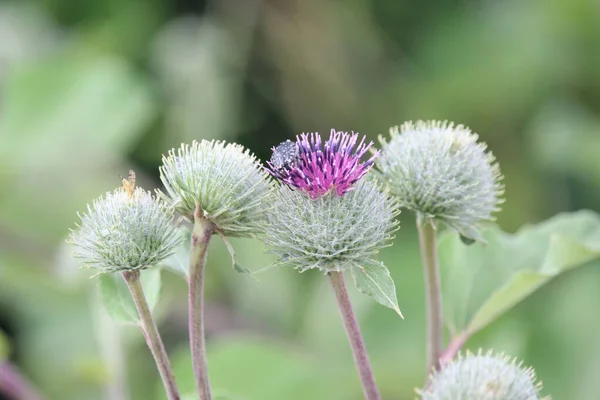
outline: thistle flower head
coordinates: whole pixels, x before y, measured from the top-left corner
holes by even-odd
[[[390,129],[390,142],[379,136],[382,147],[381,155],[376,161],[379,176],[389,187],[391,191],[398,199],[401,206],[416,212],[419,218],[431,222],[440,221],[454,229],[467,239],[482,239],[478,232],[479,225],[482,221],[494,219],[492,213],[499,210],[503,189],[499,167],[492,154],[486,151],[486,144],[477,142],[478,136],[462,125],[455,126],[451,123],[435,121],[419,121],[415,124],[411,122]]]
[[[535,372],[530,368],[525,368],[515,360],[502,355],[495,355],[490,352],[483,355],[481,351],[476,355],[468,354],[464,357],[460,356],[454,361],[439,372],[434,373],[431,378],[429,387],[423,391],[417,391],[422,400],[543,400],[550,400],[549,396],[542,398],[540,394],[542,384],[536,381]]]
[[[160,263],[173,253],[179,241],[172,223],[173,212],[164,203],[141,188],[125,187],[107,193],[88,206],[87,213],[80,214],[81,221],[77,230],[73,230],[68,241],[75,246],[75,256],[82,259],[82,264],[87,267],[95,268],[102,272],[141,270]]]
[[[287,141],[274,148],[272,158],[268,163],[271,174],[286,184],[308,194],[313,199],[323,196],[332,191],[341,196],[352,190],[353,185],[369,171],[372,167],[377,154],[364,162],[360,161],[374,142],[365,143],[365,137],[358,143],[359,133],[336,132],[333,128],[328,140],[323,143],[321,137],[318,133],[303,134],[297,137],[295,142]]]
[[[237,144],[227,144],[222,141],[194,141],[191,145],[182,145],[177,151],[171,150],[167,156],[163,156],[163,165],[159,168],[161,178],[167,193],[158,192],[163,198],[185,217],[191,220],[198,204],[203,213],[203,217],[211,221],[222,234],[230,236],[248,236],[261,232],[264,219],[264,213],[261,203],[270,191],[267,174],[250,152]]]
[[[369,180],[361,180],[356,184],[354,189],[341,197],[332,192],[314,199],[305,193],[282,185],[274,192],[267,216],[266,242],[271,253],[276,254],[279,259],[278,264],[286,264],[301,270],[318,269],[324,272],[344,270],[374,262],[374,257],[381,248],[389,245],[394,231],[399,227],[395,217],[398,213],[397,203],[386,193],[381,191],[376,182]]]

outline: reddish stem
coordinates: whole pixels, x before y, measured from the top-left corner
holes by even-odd
[[[462,332],[454,337],[443,352],[441,354],[439,360],[439,366],[443,367],[450,363],[456,356],[464,344],[470,336],[468,332]]]
[[[214,230],[214,225],[209,221],[203,217],[199,206],[197,206],[194,215],[194,226],[191,238],[191,247],[189,265],[189,327],[190,345],[192,356],[192,362],[194,371],[196,388],[201,400],[212,400],[209,378],[208,374],[204,327],[204,294],[205,268],[208,246]]]
[[[124,279],[128,287],[140,318],[140,324],[143,335],[148,346],[153,356],[167,395],[168,400],[179,400],[180,396],[168,356],[144,294],[140,279],[140,272],[136,270],[132,271],[127,271],[122,273]]]
[[[364,396],[366,400],[380,400],[381,398],[375,381],[370,362],[359,326],[350,301],[342,273],[340,272],[330,272],[329,274],[332,285],[342,317],[347,334],[353,354],[355,363],[359,373],[362,383]]]
[[[425,282],[425,286],[427,310],[427,372],[428,374],[439,368],[439,361],[443,346],[443,322],[440,275],[437,256],[436,233],[432,224],[428,222],[424,222],[418,219],[417,224],[419,239]]]

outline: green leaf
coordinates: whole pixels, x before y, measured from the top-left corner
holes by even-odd
[[[6,360],[8,357],[10,353],[10,346],[8,338],[7,338],[2,330],[0,330],[0,363]]]
[[[295,400],[339,398],[335,395],[340,392],[340,388],[330,383],[323,370],[324,366],[301,350],[269,340],[241,338],[219,339],[208,347],[208,358],[210,362],[210,378],[215,398],[223,400],[254,400],[277,399]],[[194,379],[191,364],[189,348],[185,346],[177,351],[172,358],[174,371],[178,385],[184,393],[191,393],[194,389]],[[156,391],[162,394],[165,390],[157,383]]]
[[[141,272],[141,280],[144,291],[150,310],[153,310],[157,304],[160,296],[162,280],[161,279],[161,268],[150,268]]]
[[[224,243],[231,258],[232,264],[234,271],[241,274],[245,274],[249,275],[255,279],[257,278],[253,276],[251,271],[241,266],[237,261],[234,248],[228,238],[220,232],[218,232]]]
[[[135,308],[122,277],[118,274],[102,274],[98,276],[100,301],[104,306],[109,315],[118,322],[131,323],[137,323],[138,317]]]
[[[379,303],[394,310],[403,318],[403,317],[398,305],[395,285],[389,271],[383,263],[373,263],[369,265],[350,268],[355,285],[360,292],[372,298]]]
[[[456,234],[449,232],[442,235],[439,244],[439,255],[442,277],[446,322],[453,333],[464,331],[473,333],[487,326],[552,278],[568,270],[582,265],[600,256],[600,218],[597,214],[587,211],[561,214],[537,225],[525,227],[514,235],[503,232],[496,226],[489,227],[482,233],[489,244],[485,246],[476,245],[465,246]]]
[[[178,233],[181,238],[180,242],[173,254],[160,264],[161,265],[189,280],[189,274],[188,267],[190,254],[191,236],[191,231],[185,227],[181,227],[178,231]]]
[[[99,297],[101,302],[111,317],[115,320],[122,323],[137,323],[139,320],[138,314],[126,284],[124,280],[120,274],[115,273],[113,274],[102,274],[98,276],[99,284]],[[161,285],[161,272],[160,268],[150,268],[141,272],[141,280],[145,295],[151,311],[157,303],[160,295]]]

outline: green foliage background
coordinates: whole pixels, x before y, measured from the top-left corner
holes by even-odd
[[[507,202],[499,216],[499,226],[512,233],[523,224],[535,224],[561,211],[600,208],[600,31],[598,3],[587,0],[434,0],[425,2],[372,0],[323,1],[217,0],[211,2],[154,0],[18,0],[0,2],[0,353],[18,365],[51,399],[117,399],[108,392],[126,381],[130,399],[161,399],[162,393],[150,356],[137,328],[114,324],[98,304],[96,282],[72,260],[64,240],[76,219],[75,213],[100,194],[115,187],[130,167],[138,171],[138,183],[148,189],[157,187],[161,155],[181,143],[203,138],[238,141],[266,160],[272,146],[302,131],[355,130],[374,138],[408,119],[448,119],[471,126],[496,154],[505,177]],[[210,374],[215,388],[224,398],[254,400],[360,400],[360,388],[337,311],[326,281],[319,274],[277,269],[260,274],[258,282],[232,271],[225,245],[217,238],[210,248],[208,270],[208,321]],[[592,400],[600,394],[600,268],[597,260],[557,277],[468,341],[467,348],[485,347],[507,352],[534,366],[553,399]],[[399,303],[406,320],[358,293],[352,293],[384,399],[411,399],[424,378],[425,363],[423,286],[413,216],[405,211],[395,245],[381,254],[396,281]],[[185,283],[178,275],[163,270],[162,298],[155,309],[182,388],[192,391],[191,366],[187,354]],[[257,271],[273,262],[256,241],[233,240],[242,266]]]

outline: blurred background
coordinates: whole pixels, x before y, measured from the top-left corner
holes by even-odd
[[[149,353],[137,328],[114,324],[98,304],[94,281],[79,269],[64,241],[87,202],[118,186],[130,167],[137,171],[139,184],[149,189],[159,187],[158,170],[163,152],[195,139],[223,139],[244,144],[264,160],[270,157],[270,147],[303,131],[355,130],[374,139],[394,125],[413,119],[449,119],[473,128],[497,156],[505,177],[507,202],[497,221],[507,232],[545,219],[559,212],[585,208],[600,211],[600,3],[590,0],[432,0],[428,1],[384,0],[170,0],[0,1],[0,344],[1,351],[51,399],[162,399],[164,395]],[[235,400],[360,400],[360,386],[333,298],[322,276],[276,268],[260,275],[258,282],[232,271],[225,245],[216,237],[209,251],[207,296],[210,374],[215,391]],[[553,399],[591,400],[600,398],[600,269],[597,261],[556,278],[467,343],[467,348],[490,347],[518,357],[534,367]],[[425,364],[423,285],[413,216],[405,211],[395,245],[381,254],[395,280],[404,320],[364,296],[351,292],[385,400],[414,399],[414,388],[423,385]],[[163,271],[163,294],[156,313],[183,392],[194,390],[187,345],[185,281],[172,272]],[[256,240],[233,240],[240,263],[255,271],[273,262]]]

